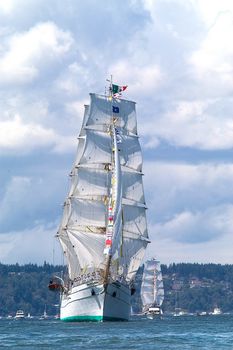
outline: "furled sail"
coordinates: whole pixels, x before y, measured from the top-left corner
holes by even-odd
[[[164,290],[161,270],[159,261],[155,259],[151,259],[151,260],[146,261],[144,265],[144,269],[142,278],[141,293],[142,302],[144,306],[150,306],[154,305],[161,306],[163,302],[164,298]]]
[[[121,276],[129,281],[134,277],[143,258],[148,241],[146,218],[146,209],[142,179],[142,159],[141,150],[137,134],[135,103],[131,101],[94,94],[90,94],[90,106],[86,106],[75,160],[71,173],[71,187],[65,203],[62,221],[59,229],[58,236],[68,262],[69,275],[71,279],[86,271],[95,271],[103,267],[106,261],[106,238],[112,221],[113,228],[111,232],[111,247],[107,251],[112,257],[112,264],[114,268],[114,278]]]

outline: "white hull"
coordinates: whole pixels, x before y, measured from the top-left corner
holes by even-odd
[[[150,319],[161,318],[162,315],[159,313],[147,313],[146,316],[149,320]]]
[[[21,310],[19,310],[16,312],[15,319],[24,319],[25,317],[24,312]]]
[[[60,319],[63,321],[112,321],[116,320],[128,321],[130,316],[131,308],[131,294],[129,286],[118,282],[108,284],[106,288],[104,288],[103,284],[95,283],[82,284],[71,288],[67,293],[63,293],[61,298]]]
[[[145,313],[145,314],[148,319],[161,318],[162,314],[162,311],[159,306],[155,307],[150,307]]]

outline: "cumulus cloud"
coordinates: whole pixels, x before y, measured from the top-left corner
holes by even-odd
[[[13,0],[7,0],[9,1],[1,0],[0,1],[0,11],[1,11],[5,14],[9,14],[12,10],[14,5]]]
[[[62,264],[61,256],[59,252],[60,247],[54,237],[57,231],[57,226],[55,223],[51,223],[45,226],[41,225],[35,226],[33,229],[27,230],[18,231],[0,235],[0,247],[1,263],[15,264],[17,262],[20,264],[25,264],[33,262],[37,263],[42,265],[45,261],[52,264]]]
[[[144,164],[145,178],[145,190],[148,208],[148,218],[150,238],[152,242],[149,247],[148,252],[150,256],[157,254],[164,262],[181,261],[180,255],[186,261],[196,261],[209,262],[214,255],[214,261],[222,262],[231,261],[230,254],[230,249],[227,249],[227,239],[232,243],[233,208],[232,204],[233,188],[233,164],[193,164],[156,162],[147,162]]]
[[[5,185],[4,191],[1,192],[0,209],[0,233],[7,233],[21,231],[25,229],[31,229],[36,226],[42,225],[46,226],[47,222],[55,221],[62,212],[62,206],[67,189],[65,185],[67,182],[66,176],[67,172],[55,170],[49,168],[45,169],[38,167],[39,171],[34,171],[33,175],[29,176],[13,176],[9,178]]]
[[[232,233],[233,215],[233,205],[223,205],[220,206],[209,208],[204,211],[200,212],[183,212],[176,215],[171,220],[161,224],[155,225],[152,230],[157,233],[159,238],[163,237],[168,238],[173,241],[187,243],[198,243],[215,240],[218,237],[228,234]]]
[[[4,151],[5,150],[12,150],[15,152],[27,153],[30,148],[45,146],[50,146],[54,143],[56,135],[53,130],[44,129],[43,127],[37,124],[31,123],[27,124],[23,123],[22,119],[19,115],[15,115],[12,119],[0,122],[0,149]]]
[[[50,148],[52,151],[61,153],[69,151],[74,147],[75,143],[74,138],[70,137],[60,136],[52,129],[45,128],[42,126],[33,122],[29,123],[23,123],[22,119],[19,115],[15,115],[12,119],[8,120],[0,121],[0,153],[5,154],[13,153],[13,154],[17,153],[20,155],[30,153],[37,148],[44,148],[42,147]]]
[[[153,111],[150,111],[150,118],[146,119],[141,128],[142,133],[144,137],[150,139],[154,137],[164,140],[171,145],[181,147],[188,147],[203,150],[210,150],[231,149],[233,146],[233,123],[230,109],[225,102],[224,115],[219,115],[220,111],[215,115],[219,108],[220,101],[215,99],[211,100],[206,99],[204,100],[192,100],[194,101],[185,100],[177,102],[169,103],[166,111],[156,115],[153,115]],[[229,106],[233,104],[230,102]]]
[[[178,242],[168,238],[164,237],[159,239],[154,238],[152,242],[148,247],[147,253],[147,257],[152,257],[156,256],[160,259],[162,263],[168,264],[174,262],[185,262],[208,263],[215,263],[228,264],[232,262],[232,251],[233,237],[232,233],[220,236],[214,240],[194,244],[190,243]]]
[[[223,152],[233,149],[232,97],[232,59],[233,51],[231,42],[232,24],[232,6],[230,0],[189,0],[153,0],[131,1],[125,3],[110,1],[103,6],[96,1],[81,1],[67,0],[65,11],[63,2],[40,0],[0,1],[0,72],[1,108],[0,125],[1,183],[0,220],[2,233],[0,248],[6,262],[22,261],[18,250],[33,261],[40,258],[38,253],[30,254],[30,246],[40,245],[39,237],[46,246],[46,237],[54,234],[49,224],[57,221],[61,212],[57,207],[64,200],[67,181],[64,175],[69,172],[76,147],[75,143],[83,113],[83,104],[88,102],[88,92],[104,93],[107,78],[112,74],[116,83],[130,85],[123,96],[137,102],[139,135],[147,161],[144,166],[149,225],[154,249],[160,257],[178,261],[205,258],[208,250],[210,259],[215,261],[226,253],[228,261],[232,261],[227,244],[232,242],[230,231],[232,210],[233,187],[231,159],[228,155],[228,164],[223,164]],[[188,149],[187,164],[183,162],[182,155],[179,163],[156,162],[157,158],[163,161],[165,147],[171,160],[175,152],[177,158]],[[29,243],[25,248],[20,244],[23,236]],[[214,251],[218,244],[222,252],[218,257]],[[215,163],[210,162],[217,153]],[[192,164],[194,153],[196,164]]]
[[[134,58],[128,61],[124,60],[114,64],[114,66],[110,66],[108,75],[110,75],[112,71],[113,76],[117,78],[124,86],[126,81],[130,85],[130,89],[132,94],[141,94],[143,95],[151,90],[151,95],[157,89],[159,85],[162,81],[164,77],[159,65],[155,64],[147,65],[141,64],[143,65],[134,65]]]
[[[213,23],[210,27],[198,50],[193,53],[190,59],[195,68],[196,68],[196,72],[201,80],[205,77],[202,76],[208,74],[214,74],[215,79],[221,79],[226,84],[230,85],[232,88],[232,81],[231,77],[233,69],[232,61],[233,53],[233,46],[231,38],[233,31],[233,6],[230,11],[223,11],[216,13],[216,17]]]
[[[143,30],[138,40],[140,43],[143,36],[143,53],[140,53],[144,67],[152,68],[151,62],[156,65],[160,74],[157,79],[153,77],[154,85],[146,84],[146,77],[144,87],[134,92],[139,100],[140,114],[147,110],[147,114],[143,118],[142,132],[145,140],[145,146],[157,148],[159,142],[165,142],[176,147],[186,147],[203,150],[231,149],[233,147],[232,140],[232,101],[231,97],[232,83],[232,42],[230,38],[233,31],[232,22],[233,7],[230,1],[205,1],[190,1],[172,0],[155,2],[148,0],[143,3],[151,15],[151,20]],[[128,64],[139,67],[133,59]],[[156,44],[159,48],[159,53],[154,49]],[[148,63],[147,54],[152,58]]]
[[[183,213],[189,213],[193,214],[205,211],[209,208],[227,205],[231,204],[233,193],[233,164],[215,164],[211,163],[205,164],[191,164],[179,163],[157,162],[145,162],[144,166],[145,178],[145,189],[148,207],[149,207],[148,213],[149,219],[153,222],[166,222]]]
[[[34,194],[38,191],[33,185],[32,179],[25,177],[13,177],[8,184],[8,185],[0,204],[0,210],[1,212],[0,217],[1,229],[1,233],[9,231],[14,227],[15,231],[20,230],[25,227],[32,226],[33,222],[33,219],[36,220],[35,215],[35,205],[32,201],[34,196],[33,194],[33,190],[35,191]],[[41,205],[45,205],[42,202]],[[39,212],[38,215],[39,218]]]
[[[4,52],[0,58],[0,73],[1,77],[0,84],[9,83],[13,84],[18,83],[27,83],[38,77],[40,70],[43,70],[46,66],[51,65],[51,67],[60,60],[69,51],[73,41],[72,35],[68,32],[63,31],[51,22],[40,23],[31,28],[27,32],[13,34],[9,39],[6,45]]]

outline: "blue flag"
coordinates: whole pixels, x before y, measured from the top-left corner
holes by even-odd
[[[113,113],[119,113],[119,107],[113,106],[112,105],[112,109]]]

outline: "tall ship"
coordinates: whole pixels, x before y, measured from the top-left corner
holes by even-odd
[[[143,313],[149,318],[153,318],[156,316],[161,316],[162,312],[161,308],[164,298],[164,290],[162,274],[160,264],[160,262],[154,258],[145,262],[144,267],[142,278],[141,291],[141,296],[143,307]]]
[[[50,290],[61,290],[60,319],[64,321],[90,321],[129,320],[131,308],[131,297],[135,290],[133,283],[135,275],[143,259],[146,247],[149,242],[146,219],[146,208],[142,177],[142,157],[137,128],[135,102],[123,99],[120,92],[127,88],[111,83],[108,94],[102,95],[90,93],[90,104],[85,106],[84,116],[79,136],[76,157],[70,174],[71,182],[70,190],[64,204],[63,215],[57,236],[60,242],[66,259],[68,270],[68,279],[64,281],[56,278],[51,281],[49,286]]]

